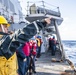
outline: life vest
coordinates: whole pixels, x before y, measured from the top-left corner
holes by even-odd
[[[29,56],[30,54],[30,49],[29,42],[26,42],[23,48],[23,51],[26,56]]]
[[[30,50],[32,49],[32,42],[29,42]]]
[[[56,45],[56,40],[54,39],[49,40],[51,41],[51,45]]]
[[[18,69],[18,65],[17,61],[16,52],[7,60],[4,56],[0,56],[0,75],[18,75],[17,71]]]
[[[37,45],[39,48],[41,44],[40,43],[40,39],[37,38],[36,41],[37,39]]]
[[[32,45],[32,55],[36,55],[37,51],[36,53],[37,45],[38,44],[34,43]]]
[[[40,40],[40,44],[42,44],[42,39],[38,39]]]

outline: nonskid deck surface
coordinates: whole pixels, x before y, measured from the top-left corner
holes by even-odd
[[[64,62],[58,62],[60,61],[52,62],[52,59],[55,59],[60,60],[61,57],[59,51],[58,53],[57,51],[55,56],[51,56],[51,52],[50,51],[42,54],[41,53],[41,57],[37,59],[39,60],[36,61],[36,69],[37,73],[32,75],[66,75],[62,73],[65,73],[65,70],[72,70],[70,66],[69,67],[68,63]],[[69,74],[72,75],[74,74]],[[69,75],[68,73],[67,75]]]

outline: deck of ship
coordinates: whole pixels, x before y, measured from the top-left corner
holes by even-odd
[[[59,51],[58,53],[57,51],[55,56],[51,56],[51,52],[50,51],[43,53],[42,53],[40,58],[38,58],[38,60],[36,62],[36,69],[37,73],[32,75],[76,75],[74,74],[73,74],[73,70],[72,69],[66,61],[63,62],[61,61],[60,60],[61,57]],[[66,74],[65,70],[66,71],[67,71],[68,74]],[[56,58],[57,61],[55,61]],[[70,74],[69,72],[70,70]],[[53,60],[53,61],[52,62],[52,60]]]

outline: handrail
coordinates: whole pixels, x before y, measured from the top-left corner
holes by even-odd
[[[43,1],[44,0],[40,1],[32,2],[28,1],[27,4],[27,15],[32,14],[30,13],[31,11],[35,14],[39,14],[42,13],[46,14],[53,13],[58,15],[60,15],[59,7],[55,6]],[[39,13],[38,11],[39,9]],[[38,5],[38,3],[39,3],[39,4]],[[54,8],[51,8],[52,7]],[[56,9],[57,9],[57,10],[56,11]],[[61,16],[59,16],[59,17],[60,17]]]

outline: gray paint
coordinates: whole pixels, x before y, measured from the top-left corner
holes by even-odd
[[[0,0],[0,3],[2,3],[2,0]]]
[[[14,4],[9,0],[10,10],[13,12],[15,12]]]

